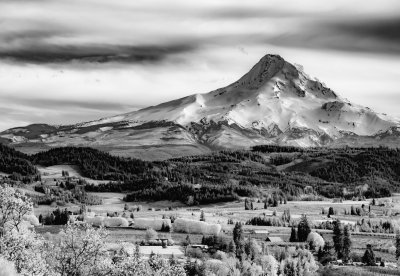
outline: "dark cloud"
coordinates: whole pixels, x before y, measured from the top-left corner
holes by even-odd
[[[73,99],[55,99],[39,98],[29,99],[14,97],[3,97],[3,100],[7,98],[11,102],[17,103],[22,106],[29,106],[33,108],[42,109],[58,109],[67,110],[78,109],[98,111],[109,111],[132,110],[137,109],[137,107],[120,103],[108,102],[91,100],[90,102],[81,100]]]
[[[43,43],[47,40],[51,39],[55,37],[61,37],[72,36],[74,32],[73,30],[68,30],[66,27],[59,24],[53,24],[48,27],[48,23],[35,20],[27,20],[25,21],[21,31],[19,28],[4,31],[4,29],[1,33],[1,38],[0,40],[2,44],[0,47],[0,49],[5,48],[17,47],[23,46],[26,44],[31,45]]]
[[[0,58],[5,59],[10,59],[14,61],[34,63],[61,63],[73,61],[104,63],[110,62],[133,63],[159,62],[171,55],[188,52],[194,50],[195,46],[190,44],[174,44],[176,45],[158,46],[130,46],[108,45],[63,46],[57,45],[25,45],[22,49],[8,50],[0,50]]]
[[[384,20],[380,19],[366,21],[362,20],[355,20],[343,22],[322,22],[318,24],[305,24],[301,32],[289,32],[270,38],[264,39],[264,42],[279,46],[295,47],[315,49],[327,49],[352,52],[365,52],[387,54],[400,54],[400,18],[388,19]]]
[[[337,23],[331,27],[333,29],[342,32],[350,34],[360,38],[370,38],[376,40],[380,40],[383,42],[396,43],[400,42],[400,18],[391,18],[387,19],[383,19],[370,21],[357,21],[343,22]],[[400,49],[400,44],[399,44],[399,51]]]
[[[301,16],[301,14],[293,11],[277,9],[261,9],[257,7],[249,8],[238,7],[234,8],[228,8],[210,11],[208,11],[203,15],[206,17],[221,19],[227,18],[230,19],[248,19],[269,18],[281,18],[296,16]]]

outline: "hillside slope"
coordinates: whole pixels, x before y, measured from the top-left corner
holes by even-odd
[[[390,196],[391,193],[400,191],[400,170],[398,164],[400,150],[385,148],[343,148],[339,149],[321,148],[306,148],[267,146],[254,147],[252,151],[219,151],[212,154],[182,157],[160,162],[152,162],[114,156],[91,148],[78,148],[70,147],[56,148],[30,156],[24,155],[2,145],[0,152],[16,165],[10,167],[7,162],[0,162],[0,171],[7,171],[19,180],[30,183],[38,179],[36,166],[74,165],[84,177],[105,181],[95,184],[86,184],[86,191],[109,192],[127,192],[129,200],[178,200],[184,202],[210,203],[235,200],[240,196],[252,196],[263,194],[270,196],[274,192],[282,198],[297,200],[304,196],[344,197],[350,199],[361,195],[372,198]],[[194,184],[200,184],[201,191],[197,192]]]

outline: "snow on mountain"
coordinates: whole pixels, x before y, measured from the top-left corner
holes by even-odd
[[[138,123],[167,120],[188,127],[191,123],[224,122],[228,125],[235,124],[243,129],[262,130],[269,133],[272,127],[277,133],[289,131],[296,128],[310,129],[320,133],[326,133],[332,138],[341,136],[341,132],[350,132],[360,135],[373,135],[378,132],[400,124],[384,115],[378,114],[367,108],[353,104],[341,98],[334,92],[319,82],[310,78],[303,72],[279,56],[267,55],[260,60],[249,72],[236,82],[224,88],[218,89],[206,94],[197,94],[130,113],[118,117],[118,119]]]
[[[378,114],[368,108],[354,104],[342,98],[318,80],[310,78],[303,70],[301,66],[295,66],[276,55],[266,55],[246,74],[237,81],[226,87],[215,90],[205,94],[196,94],[129,113],[71,126],[51,127],[47,130],[35,131],[43,136],[35,137],[29,127],[13,129],[1,133],[0,137],[10,139],[14,143],[31,142],[45,144],[49,146],[78,145],[86,145],[105,148],[117,153],[131,152],[147,155],[152,150],[159,153],[161,148],[166,151],[166,157],[201,152],[207,149],[220,148],[244,148],[258,144],[277,144],[303,146],[303,147],[333,145],[338,141],[343,144],[349,136],[354,146],[354,137],[367,137],[384,145],[389,135],[399,137],[397,129],[400,125],[399,121],[382,114]],[[390,143],[399,141],[392,137]],[[171,154],[166,148],[174,149]]]

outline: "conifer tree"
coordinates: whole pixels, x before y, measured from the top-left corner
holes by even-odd
[[[204,221],[206,221],[204,212],[202,209],[200,216],[200,221],[206,222]]]
[[[353,205],[352,204],[350,214],[352,215],[356,215],[356,212]]]
[[[250,200],[246,198],[245,201],[245,210],[251,210],[251,204]]]
[[[374,253],[371,245],[369,244],[368,243],[367,248],[362,258],[362,262],[367,265],[370,266],[374,266],[376,265],[376,261]]]
[[[292,242],[297,242],[297,235],[295,227],[292,227],[291,229],[291,233],[289,241]]]
[[[329,218],[332,216],[330,215],[334,215],[334,211],[333,207],[329,207],[328,214],[328,218]]]
[[[333,235],[334,247],[337,254],[337,258],[340,259],[344,258],[343,257],[343,232],[342,225],[340,221],[341,220],[337,220],[335,221],[334,222]]]
[[[351,236],[350,230],[348,225],[347,224],[344,228],[343,237],[343,258],[344,262],[348,262],[350,258],[351,246],[352,245]]]
[[[400,255],[400,232],[397,232],[396,237],[396,259],[399,259]]]
[[[233,240],[235,244],[236,248],[236,253],[237,257],[240,257],[242,253],[243,243],[243,238],[244,240],[243,233],[243,228],[241,223],[239,222],[237,222],[234,227],[233,232]]]
[[[297,238],[299,242],[303,242],[307,240],[308,235],[311,231],[311,227],[310,226],[306,215],[302,215],[302,216],[298,225]]]
[[[185,244],[189,245],[192,244],[191,240],[189,235],[188,234],[185,240]]]
[[[232,241],[231,240],[228,246],[228,253],[234,253],[232,254],[236,253],[236,250],[235,243]]]

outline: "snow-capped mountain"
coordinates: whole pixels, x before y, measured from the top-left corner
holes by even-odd
[[[246,148],[259,144],[269,144],[290,145],[306,147],[314,146],[361,145],[382,145],[395,146],[399,145],[400,121],[347,101],[320,82],[309,77],[300,66],[295,66],[276,55],[266,55],[246,74],[237,81],[226,87],[215,90],[205,94],[197,94],[125,114],[70,126],[31,125],[26,127],[10,129],[0,134],[0,137],[23,149],[39,146],[41,148],[70,145],[91,146],[116,153],[154,159],[190,154],[195,154],[219,148]]]

